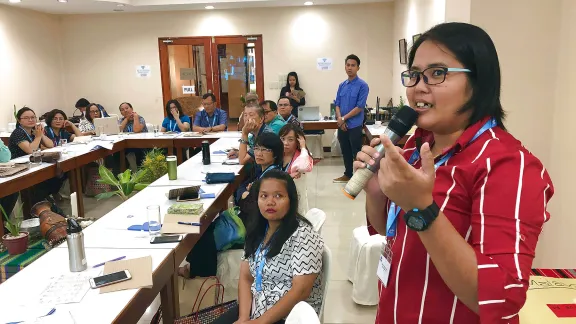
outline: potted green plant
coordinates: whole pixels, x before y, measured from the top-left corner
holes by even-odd
[[[167,163],[166,158],[161,149],[155,148],[146,153],[145,158],[143,162],[142,168],[147,171],[147,173],[142,182],[152,183],[167,173]]]
[[[113,173],[109,169],[102,165],[99,165],[99,171],[100,179],[97,180],[98,182],[110,185],[117,190],[101,193],[95,196],[98,200],[110,198],[115,195],[119,196],[122,200],[126,201],[134,190],[142,190],[150,184],[143,181],[149,171],[142,169],[133,174],[129,168],[124,172],[114,177]]]
[[[2,238],[3,239],[3,243],[7,248],[9,255],[16,255],[21,254],[27,251],[28,247],[28,243],[29,233],[20,231],[23,217],[19,216],[21,212],[21,208],[19,208],[20,212],[16,212],[14,219],[10,219],[2,206],[0,204],[0,209],[6,221],[5,226],[8,230],[9,233],[5,234]]]

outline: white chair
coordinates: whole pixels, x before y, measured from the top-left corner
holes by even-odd
[[[298,179],[294,179],[296,186],[299,198],[299,202],[298,211],[301,215],[304,215],[309,209],[308,197],[307,190],[307,174],[302,174],[300,178]]]
[[[323,314],[324,312],[324,308],[326,304],[326,300],[328,292],[328,287],[330,272],[330,270],[332,255],[330,250],[326,244],[324,244],[324,248],[322,256],[323,273],[322,284],[322,291],[323,293],[322,302],[319,315],[320,321],[324,323],[324,318]]]
[[[312,208],[306,213],[304,217],[311,223],[315,231],[319,233],[320,234],[324,223],[326,219],[326,213],[320,209],[316,208]]]
[[[376,273],[383,243],[386,244],[386,237],[379,235],[370,236],[366,226],[362,226],[353,230],[353,239],[351,242],[349,260],[348,279],[353,283],[352,298],[355,303],[362,305],[377,305],[379,300],[378,287],[378,278]]]
[[[234,250],[228,250],[223,252],[219,252],[217,258],[217,276],[225,289],[224,301],[227,302],[238,298],[238,287],[241,258],[245,250],[237,249]]]
[[[320,324],[320,321],[314,309],[305,301],[302,301],[296,304],[286,319],[285,324]]]
[[[322,141],[322,135],[320,134],[306,134],[305,136],[306,142],[306,146],[308,150],[314,159],[322,159],[324,158]]]

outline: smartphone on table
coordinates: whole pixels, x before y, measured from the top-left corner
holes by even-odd
[[[130,273],[128,270],[124,270],[89,279],[89,282],[92,289],[100,288],[106,286],[113,284],[129,280],[132,278]]]
[[[150,243],[152,244],[171,243],[176,243],[181,241],[184,237],[184,235],[163,235],[159,236],[156,236],[151,238]]]

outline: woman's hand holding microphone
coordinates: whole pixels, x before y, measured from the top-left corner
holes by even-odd
[[[363,146],[362,150],[357,154],[357,161],[354,162],[354,172],[358,169],[365,168],[367,164],[376,166],[376,171],[367,183],[364,189],[367,195],[374,199],[384,198],[387,197],[392,201],[405,210],[411,210],[415,208],[423,209],[431,205],[433,200],[432,195],[435,177],[434,160],[428,143],[423,144],[420,150],[422,165],[421,169],[416,169],[407,162],[403,156],[404,151],[400,148],[395,146],[387,136],[372,139],[370,146]],[[380,154],[373,148],[381,143],[384,145],[386,154],[377,163]]]

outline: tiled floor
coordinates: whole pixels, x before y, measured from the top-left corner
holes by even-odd
[[[317,207],[325,211],[327,216],[322,232],[325,242],[330,248],[332,252],[332,261],[324,319],[324,323],[373,324],[377,307],[370,307],[360,306],[354,303],[351,298],[352,286],[346,277],[346,271],[348,267],[348,252],[353,229],[361,225],[365,225],[364,203],[365,199],[363,193],[353,201],[346,198],[341,192],[342,184],[332,184],[332,179],[341,176],[343,171],[343,163],[341,158],[331,158],[327,157],[314,167],[313,172],[307,175],[309,208]],[[117,206],[121,200],[115,197],[107,200],[98,202],[92,198],[86,198],[84,202],[88,217],[98,218]],[[155,302],[139,323],[149,323],[154,311],[158,308],[159,302]]]

